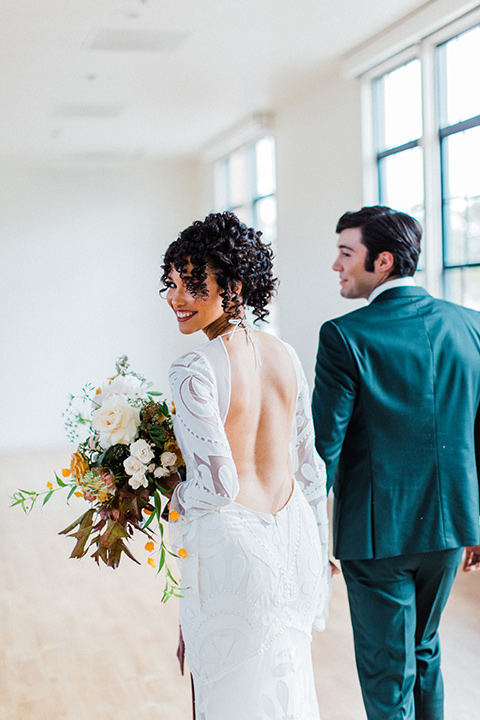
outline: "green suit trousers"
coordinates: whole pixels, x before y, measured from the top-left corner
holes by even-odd
[[[438,628],[442,611],[447,601],[463,552],[462,548],[376,559],[342,561],[342,568],[348,591],[358,672],[368,720],[443,720],[443,683],[440,666],[440,651]]]

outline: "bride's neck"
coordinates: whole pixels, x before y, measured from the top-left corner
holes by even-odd
[[[212,340],[220,336],[230,332],[234,331],[234,326],[230,321],[231,318],[225,314],[220,317],[209,325],[204,328],[203,331],[207,336],[208,340]],[[241,318],[239,318],[237,322],[241,322]]]

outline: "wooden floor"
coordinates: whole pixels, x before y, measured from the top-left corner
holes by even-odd
[[[10,494],[18,487],[41,489],[68,460],[62,455],[0,456],[1,497],[0,508],[0,720],[135,720],[141,716],[154,720],[190,720],[190,681],[180,675],[175,656],[178,622],[176,603],[160,604],[161,581],[146,563],[147,554],[141,541],[135,548],[141,567],[125,559],[116,571],[104,567],[100,569],[88,558],[78,561],[68,559],[73,540],[56,534],[84,511],[85,501],[78,500],[68,509],[61,497],[53,498],[43,509],[26,516],[17,508],[8,508]],[[480,716],[480,573],[470,576],[459,574],[442,622],[443,662],[446,691],[446,720],[477,720]],[[329,624],[326,633],[315,633],[313,648],[319,703],[323,720],[365,720],[355,669],[344,581],[336,577]]]

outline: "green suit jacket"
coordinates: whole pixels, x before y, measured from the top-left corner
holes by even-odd
[[[324,324],[321,328],[313,400],[313,412],[317,449],[327,465],[328,485],[334,492],[334,555],[340,559],[379,558],[479,544],[480,394],[480,313],[431,297],[423,288],[410,286],[386,290],[367,306]]]

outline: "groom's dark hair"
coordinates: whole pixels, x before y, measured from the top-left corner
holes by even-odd
[[[361,240],[367,249],[367,255],[365,261],[365,269],[372,273],[374,269],[374,261],[382,251],[389,251],[395,260],[390,275],[400,277],[413,276],[417,267],[420,250],[420,243],[422,235],[422,229],[420,224],[416,219],[405,213],[397,211],[385,206],[367,206],[356,212],[346,212],[337,223],[336,232],[339,233],[348,228],[359,228],[361,232]]]

